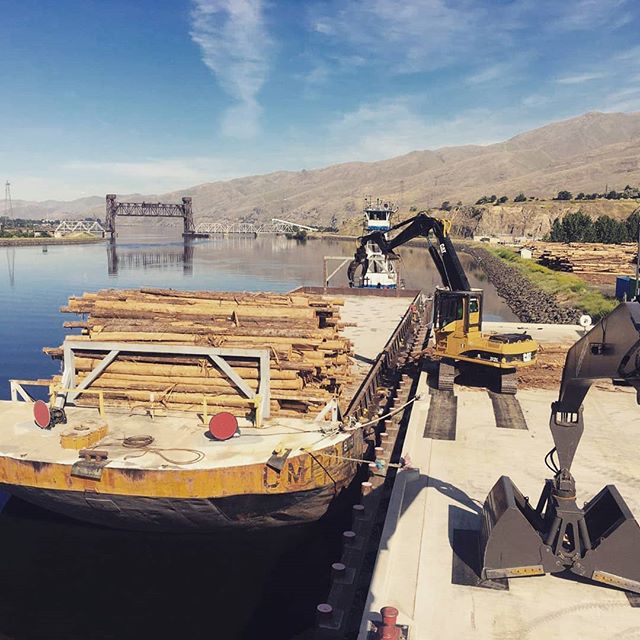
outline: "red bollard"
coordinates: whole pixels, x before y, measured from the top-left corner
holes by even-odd
[[[376,640],[401,640],[401,628],[397,624],[398,610],[394,607],[388,606],[381,609],[382,623],[377,628]]]

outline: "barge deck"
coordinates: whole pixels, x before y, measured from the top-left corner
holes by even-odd
[[[0,487],[13,495],[73,517],[103,525],[134,529],[176,530],[195,529],[200,531],[230,526],[256,527],[314,520],[322,515],[335,495],[352,480],[366,448],[360,430],[344,431],[327,422],[309,418],[273,417],[258,428],[241,425],[240,436],[219,443],[205,437],[206,427],[193,414],[134,412],[110,406],[102,419],[94,408],[66,407],[68,423],[45,431],[34,426],[32,403],[3,400],[0,404]],[[384,298],[384,314],[379,313],[382,302],[378,296],[346,296],[342,317],[346,324],[344,335],[353,342],[355,363],[353,383],[343,396],[343,410],[366,378],[375,359],[406,315],[416,293]],[[109,430],[92,448],[108,452],[108,462],[96,471],[96,478],[79,477],[71,471],[78,460],[78,449],[62,448],[61,435],[77,427],[99,429],[103,421]],[[141,438],[152,435],[153,442],[130,447],[123,440]],[[267,464],[274,452],[282,452],[280,470]]]

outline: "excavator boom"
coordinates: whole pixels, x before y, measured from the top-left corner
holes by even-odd
[[[440,359],[436,386],[441,390],[452,390],[454,379],[458,370],[467,367],[481,366],[493,380],[497,374],[498,389],[501,393],[516,394],[516,371],[518,367],[527,366],[535,362],[538,345],[527,333],[515,334],[486,335],[482,333],[482,291],[472,290],[469,281],[449,235],[451,221],[433,218],[423,211],[411,218],[395,225],[385,232],[378,231],[361,237],[355,256],[348,269],[349,284],[353,287],[357,269],[362,268],[361,282],[365,282],[372,245],[378,248],[380,254],[388,259],[398,259],[393,250],[415,238],[421,237],[426,240],[429,253],[438,271],[444,288],[437,288],[433,299],[435,348],[435,355]],[[392,237],[387,236],[394,232],[398,232]]]
[[[640,304],[635,302],[621,303],[617,308],[599,322],[584,336],[569,349],[566,357],[558,400],[556,405],[559,412],[577,413],[592,383],[599,379],[623,380],[640,390]]]
[[[363,265],[364,269],[363,278],[367,271],[365,245],[372,243],[378,246],[383,255],[392,258],[397,258],[394,249],[418,237],[426,238],[429,252],[442,280],[444,286],[454,291],[470,291],[470,285],[452,242],[448,234],[449,223],[429,216],[424,212],[420,212],[416,216],[395,225],[386,232],[377,231],[359,238],[360,245],[350,266],[348,274],[350,285],[353,286],[354,275],[358,266]],[[387,239],[386,234],[401,229],[403,230],[391,239]],[[432,243],[431,232],[436,237],[437,244]]]

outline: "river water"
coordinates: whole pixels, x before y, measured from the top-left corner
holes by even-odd
[[[116,532],[69,521],[11,500],[0,516],[0,545],[4,552],[0,567],[0,640],[42,638],[86,639],[155,638],[252,638],[301,639],[310,637],[316,604],[323,601],[328,591],[330,564],[340,556],[340,532],[349,527],[349,500],[342,501],[320,522],[298,527],[232,535],[174,536]],[[2,248],[7,269],[3,277],[0,261],[0,294],[4,306],[0,318],[0,400],[9,398],[8,379],[48,377],[60,367],[40,352],[43,346],[59,346],[64,338],[63,320],[76,318],[58,312],[70,296],[107,287],[122,288],[145,286],[193,289],[286,291],[302,285],[321,285],[323,274],[323,256],[348,256],[354,251],[353,241],[313,240],[303,243],[281,237],[199,239],[185,246],[174,230],[174,238],[129,235],[124,227],[115,247],[104,244]],[[401,249],[401,274],[407,288],[433,289],[440,281],[423,247]],[[466,255],[460,256],[473,286],[485,289],[485,319],[517,319]],[[347,281],[343,271],[331,284],[344,286]]]

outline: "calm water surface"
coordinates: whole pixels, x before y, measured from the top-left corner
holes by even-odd
[[[123,638],[308,638],[313,625],[315,605],[327,597],[330,564],[339,558],[341,530],[349,528],[349,499],[337,504],[323,521],[299,527],[231,535],[171,536],[110,531],[72,522],[11,500],[0,517],[0,544],[4,554],[0,567],[0,638],[118,639]],[[41,347],[61,345],[64,335],[62,321],[76,317],[58,312],[70,296],[107,287],[121,288],[145,286],[197,289],[286,291],[302,285],[321,285],[323,255],[351,255],[354,243],[328,240],[301,243],[281,237],[200,240],[186,246],[176,234],[173,240],[151,236],[127,238],[125,230],[115,247],[104,245],[51,246],[44,253],[42,247],[0,248],[0,291],[3,307],[0,319],[0,399],[9,398],[8,379],[48,377],[60,367],[42,354]],[[408,288],[432,289],[440,281],[423,248],[402,250],[402,275]],[[462,258],[473,286],[485,288],[486,319],[516,319],[466,255]],[[334,284],[347,284],[343,274]]]
[[[315,240],[302,243],[282,237],[272,237],[201,240],[185,246],[177,236],[172,243],[160,237],[130,238],[123,236],[115,247],[103,244],[85,245],[49,246],[46,253],[39,247],[0,248],[0,296],[4,306],[0,322],[0,399],[9,398],[7,379],[47,377],[59,368],[41,353],[42,346],[58,346],[64,338],[63,321],[75,319],[75,315],[61,314],[58,309],[65,304],[70,296],[107,287],[124,288],[144,286],[192,289],[286,291],[299,286],[322,284],[323,256],[351,255],[355,243],[335,240]],[[433,289],[441,281],[423,248],[409,248],[402,251],[401,274],[407,288]],[[472,286],[485,288],[485,319],[516,319],[469,257],[461,255]],[[346,286],[344,269],[331,284]],[[379,311],[384,312],[383,301]]]

